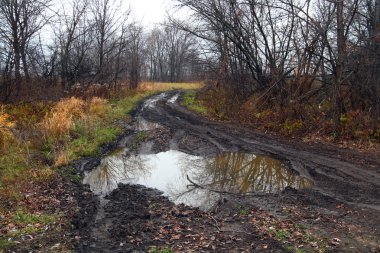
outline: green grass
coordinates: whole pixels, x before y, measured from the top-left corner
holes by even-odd
[[[14,213],[12,218],[15,223],[21,225],[35,224],[37,223],[45,225],[49,224],[56,221],[57,219],[57,217],[56,216],[48,215],[37,215],[29,213],[26,212],[22,210],[19,210]]]
[[[175,252],[171,249],[167,248],[161,249],[156,248],[158,247],[153,247],[147,252],[152,253],[170,253]]]
[[[276,230],[275,235],[276,239],[280,241],[284,241],[289,238],[289,233],[286,231],[282,229],[281,229],[277,231]]]
[[[25,168],[29,168],[30,166],[27,155],[27,150],[26,150],[21,147],[12,147],[6,152],[0,156],[0,178],[11,178],[17,175],[22,172]],[[0,180],[0,184],[1,186],[1,182]]]
[[[14,238],[22,235],[29,234],[33,234],[41,232],[45,230],[45,226],[54,223],[59,220],[60,216],[61,215],[35,214],[29,213],[22,210],[17,210],[12,216],[11,221],[16,225],[17,229],[8,233],[9,236]]]
[[[120,128],[103,126],[98,126],[87,134],[83,135],[78,138],[73,140],[69,145],[69,152],[73,153],[71,159],[75,159],[79,157],[86,156],[93,156],[99,154],[99,149],[103,144],[111,142],[115,140],[122,130]]]
[[[13,241],[9,241],[6,239],[0,238],[0,253],[1,253],[5,252],[2,250],[5,250],[12,246],[16,245],[15,244]]]
[[[193,111],[197,113],[203,114],[207,114],[208,111],[206,107],[202,105],[202,103],[198,100],[197,100],[195,91],[187,91],[184,95],[182,101],[182,105]]]

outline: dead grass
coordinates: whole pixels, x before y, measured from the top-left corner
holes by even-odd
[[[89,115],[96,116],[94,117],[104,118],[111,109],[109,105],[107,100],[102,98],[96,97],[95,97],[91,99],[88,105],[88,109]]]
[[[75,120],[79,119],[84,117],[85,113],[85,103],[83,100],[73,97],[59,101],[52,109],[51,112],[47,114],[44,120],[40,124],[43,135],[45,140],[61,140],[68,137],[70,131],[73,126]]]
[[[175,89],[186,89],[184,90],[199,89],[201,88],[205,85],[202,83],[175,83],[155,82],[144,82],[139,85],[139,86],[138,90],[143,92],[146,91],[163,91]]]
[[[3,151],[7,149],[12,139],[13,140],[14,138],[14,134],[13,136],[12,130],[15,126],[15,122],[14,122],[10,120],[10,116],[6,113],[0,112],[0,144],[1,148]]]

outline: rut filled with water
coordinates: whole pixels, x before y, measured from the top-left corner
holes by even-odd
[[[172,201],[178,204],[182,203],[191,206],[207,209],[217,202],[221,193],[250,193],[254,192],[267,193],[277,193],[288,187],[299,189],[307,188],[312,185],[311,181],[300,176],[282,162],[268,156],[260,156],[248,153],[225,152],[212,157],[203,157],[191,155],[179,151],[173,150],[156,154],[142,155],[134,155],[128,154],[128,150],[123,150],[118,153],[104,158],[96,169],[86,174],[84,183],[89,184],[92,191],[99,195],[106,195],[118,188],[119,183],[141,185],[159,190]]]

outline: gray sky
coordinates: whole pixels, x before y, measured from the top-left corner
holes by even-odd
[[[126,4],[131,6],[132,12],[132,18],[137,21],[142,23],[144,25],[151,27],[156,23],[164,21],[166,14],[166,9],[168,9],[170,5],[174,1],[168,0],[123,0]]]

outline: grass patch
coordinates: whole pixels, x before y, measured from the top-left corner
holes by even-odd
[[[42,215],[44,214],[39,215],[28,213],[22,210],[17,210],[13,215],[13,220],[17,225],[24,226],[33,224],[37,224],[47,225],[51,223],[56,221],[58,219],[54,216],[48,215]]]
[[[2,250],[5,250],[9,248],[10,247],[14,246],[16,244],[12,241],[10,241],[6,239],[0,238],[0,253],[1,253],[5,252]]]
[[[26,148],[25,148],[21,146],[13,146],[15,147],[11,147],[5,152],[0,157],[0,178],[5,179],[9,179],[21,173],[25,168],[29,168],[32,166],[29,162],[28,156]],[[0,181],[0,186],[1,184],[1,179]]]
[[[147,252],[152,253],[170,253],[174,252],[173,250],[169,248],[159,249],[157,247],[153,247]]]
[[[139,93],[120,99],[116,99],[108,101],[100,98],[93,98],[90,102],[81,101],[75,101],[75,103],[82,106],[83,110],[83,114],[78,112],[75,117],[70,115],[72,119],[69,125],[63,133],[59,131],[60,134],[55,136],[55,138],[48,138],[44,145],[47,146],[53,160],[55,166],[61,166],[66,164],[73,160],[81,157],[92,156],[99,154],[100,147],[105,144],[114,141],[123,131],[123,126],[118,122],[128,120],[128,115],[142,99],[154,93],[152,92],[147,92],[143,93]],[[73,102],[67,99],[69,105]]]
[[[207,114],[208,111],[206,107],[198,100],[197,101],[196,92],[194,91],[187,91],[184,95],[181,104],[189,109],[197,113],[203,114]]]

